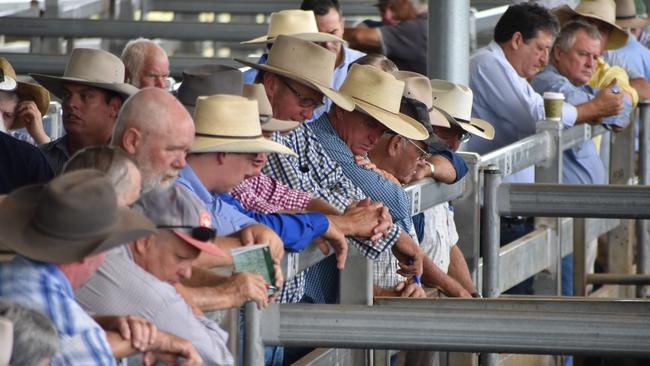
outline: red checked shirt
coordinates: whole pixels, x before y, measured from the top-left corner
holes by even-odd
[[[260,175],[246,179],[240,184],[232,190],[231,195],[238,200],[246,210],[251,210],[263,213],[273,213],[285,210],[305,210],[312,198],[312,194],[290,188],[275,179],[261,173]]]

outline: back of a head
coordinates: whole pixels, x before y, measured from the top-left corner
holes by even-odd
[[[300,9],[303,10],[312,10],[316,16],[322,16],[328,14],[331,9],[335,9],[340,15],[341,13],[340,5],[338,0],[303,0]]]
[[[59,342],[56,329],[50,319],[38,311],[25,307],[21,305],[0,300],[0,317],[10,320],[13,325],[13,348],[10,365],[15,366],[29,366],[42,364],[44,359],[48,359],[55,355],[58,350]]]
[[[394,62],[382,54],[371,53],[364,56],[356,60],[350,64],[350,68],[354,64],[374,66],[386,72],[393,72],[398,71],[398,69]]]
[[[63,173],[75,170],[84,169],[96,169],[105,173],[107,177],[111,180],[118,196],[126,194],[132,186],[133,182],[129,169],[129,164],[134,164],[129,155],[119,148],[111,146],[106,146],[95,146],[86,148],[79,151],[68,160],[63,169]]]
[[[517,32],[521,33],[524,41],[535,38],[540,31],[547,32],[554,37],[559,33],[559,24],[556,18],[545,8],[539,5],[532,3],[522,3],[515,5],[511,5],[499,20],[496,25],[494,31],[494,42],[501,44],[506,42],[512,38],[513,34]]]

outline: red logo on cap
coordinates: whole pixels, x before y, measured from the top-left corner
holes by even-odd
[[[205,227],[210,228],[211,226],[211,218],[209,214],[205,211],[200,212],[200,216],[199,221],[200,219],[199,226],[201,227]]]

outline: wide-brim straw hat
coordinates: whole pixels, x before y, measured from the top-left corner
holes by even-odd
[[[275,39],[280,35],[290,35],[303,40],[313,42],[338,42],[348,44],[341,38],[329,33],[319,32],[314,12],[311,10],[290,9],[272,13],[270,19],[267,34],[255,38],[250,40],[241,42],[243,44],[274,43]]]
[[[30,74],[31,77],[57,97],[62,98],[63,92],[62,87],[64,83],[69,83],[85,85],[114,92],[126,99],[130,96],[136,93],[139,89],[131,85],[124,82],[125,78],[125,67],[121,60],[116,56],[103,50],[82,48],[77,48],[73,50],[62,77],[40,74]]]
[[[243,85],[243,76],[242,72],[235,68],[223,65],[211,64],[206,65],[201,65],[189,68],[183,72],[183,80],[178,89],[176,95],[177,98],[190,114],[194,113],[197,98],[200,96],[207,96],[219,94],[242,95]]]
[[[17,189],[7,196],[0,204],[0,243],[18,254],[34,260],[57,264],[75,262],[155,232],[155,225],[144,216],[127,208],[119,208],[115,191],[109,179],[98,170],[77,170],[60,176],[45,185],[33,185]]]
[[[330,99],[333,103],[347,111],[354,110],[355,105],[350,97],[330,87],[335,67],[336,55],[330,51],[314,43],[290,36],[280,35],[269,52],[266,64],[258,64],[240,59],[234,59],[245,65],[265,72],[269,72],[279,76],[288,78],[320,92]]]
[[[430,83],[427,77],[418,73],[407,71],[397,71],[391,73],[397,79],[403,81],[405,84],[403,95],[404,97],[418,101],[422,103],[427,107],[430,124],[433,126],[450,127],[450,125],[446,117],[436,109],[433,106],[432,92]]]
[[[642,18],[637,15],[636,8],[634,0],[616,0],[616,24],[623,28],[642,28],[650,25],[650,19],[646,18]]]
[[[583,0],[576,6],[575,10],[566,5],[553,9],[552,12],[558,19],[562,26],[569,21],[577,17],[583,17],[591,21],[599,22],[607,26],[610,30],[608,39],[606,43],[605,48],[609,50],[620,48],[626,44],[628,39],[628,33],[624,31],[621,27],[616,24],[616,5],[613,0]]]
[[[449,120],[458,125],[464,130],[474,135],[490,140],[494,139],[494,127],[488,122],[478,118],[471,117],[473,94],[472,90],[468,86],[454,83],[444,80],[432,79],[430,83],[432,91],[433,105],[441,111]]]
[[[257,101],[258,104],[261,127],[263,131],[274,132],[287,132],[294,129],[300,125],[300,122],[279,119],[273,118],[273,114],[272,107],[266,93],[264,86],[261,84],[248,84],[243,86],[243,92],[242,96],[252,100]]]
[[[429,135],[425,126],[407,115],[400,113],[401,101],[405,83],[389,73],[368,65],[353,64],[346,79],[339,90],[352,98],[356,106],[356,110],[372,117],[392,131],[407,138],[415,140],[425,140]]]
[[[50,100],[49,92],[44,88],[42,86],[19,81],[17,81],[15,70],[6,58],[0,56],[0,68],[4,74],[5,77],[9,77],[15,80],[15,89],[8,89],[0,88],[0,89],[5,90],[14,91],[18,96],[21,101],[33,101],[38,109],[42,116],[45,116],[48,112]],[[16,129],[24,127],[23,123],[17,120],[12,127],[12,129]]]
[[[259,117],[257,102],[240,96],[226,95],[215,95],[206,97],[199,97],[194,115],[195,129],[195,137],[191,149],[192,153],[220,152],[243,153],[276,153],[296,155],[291,149],[263,137]]]

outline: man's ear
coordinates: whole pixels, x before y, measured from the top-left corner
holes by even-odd
[[[109,108],[109,112],[112,119],[116,119],[117,117],[123,102],[121,98],[116,96],[110,99],[108,104]]]
[[[516,50],[519,49],[524,42],[523,35],[519,32],[515,32],[512,36],[510,40],[510,44],[512,48],[512,49]]]
[[[553,47],[553,51],[552,53],[553,59],[558,60],[560,59],[563,51],[562,50],[560,46],[561,45],[555,45],[555,47]]]
[[[273,102],[273,98],[278,89],[279,81],[278,77],[269,72],[265,72],[262,76],[262,85],[263,83],[268,98],[272,105]]]
[[[389,140],[387,146],[387,152],[390,157],[400,156],[403,150],[402,141],[402,137],[398,135],[392,135]]]
[[[140,131],[134,127],[130,127],[123,132],[122,138],[121,145],[124,151],[131,155],[135,155],[141,146],[143,142],[142,135]]]
[[[151,246],[155,244],[155,236],[154,234],[150,234],[145,237],[140,238],[135,240],[134,243],[134,249],[137,255],[144,255]]]

